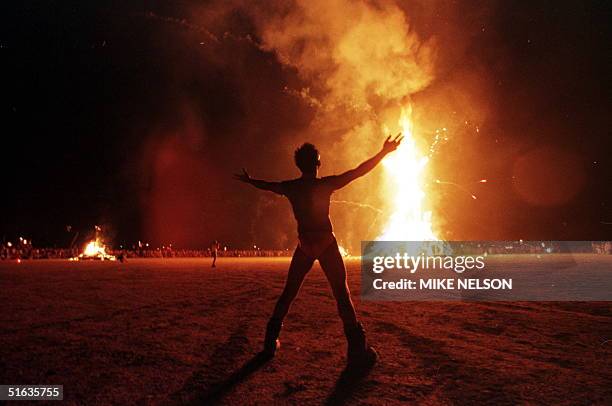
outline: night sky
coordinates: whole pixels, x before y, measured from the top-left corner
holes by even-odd
[[[230,179],[244,165],[256,176],[277,179],[297,176],[290,152],[302,142],[316,116],[316,109],[291,91],[312,85],[292,67],[282,65],[273,51],[261,49],[257,19],[267,17],[235,1],[221,7],[219,2],[39,2],[19,1],[1,5],[0,52],[2,62],[0,115],[2,124],[0,239],[11,240],[21,235],[33,238],[35,245],[66,246],[77,229],[86,235],[96,223],[104,227],[108,240],[118,246],[139,240],[201,248],[215,238],[234,246],[292,247],[295,230],[287,204],[279,198],[264,195]],[[612,139],[610,135],[610,8],[607,1],[462,2],[435,1],[402,4],[415,32],[423,38],[435,38],[438,50],[434,80],[411,98],[427,117],[439,117],[441,127],[468,121],[442,148],[432,164],[433,177],[460,183],[487,178],[489,183],[474,186],[478,201],[451,190],[438,190],[432,209],[441,237],[456,239],[518,239],[585,240],[612,239]],[[321,153],[329,171],[347,169],[354,156],[367,157],[378,145],[341,159]],[[435,101],[442,97],[465,108],[453,116],[454,108],[438,115]],[[351,208],[342,215],[357,217],[360,213]],[[373,238],[367,233],[353,240]]]

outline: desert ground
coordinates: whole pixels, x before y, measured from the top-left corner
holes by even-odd
[[[0,262],[0,298],[2,305],[0,339],[0,384],[63,384],[66,404],[110,405],[235,404],[357,404],[382,405],[408,403],[431,405],[449,404],[612,404],[612,302],[361,302],[359,261],[347,260],[349,280],[357,310],[381,359],[367,375],[344,376],[345,343],[335,304],[322,271],[315,264],[289,314],[281,337],[282,347],[276,358],[264,364],[252,361],[262,343],[264,327],[284,280],[289,258],[220,258],[217,268],[210,268],[210,259],[131,259],[127,262],[74,262],[54,260]]]

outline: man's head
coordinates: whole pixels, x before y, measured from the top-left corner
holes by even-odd
[[[319,166],[321,165],[319,153],[315,146],[310,143],[305,143],[296,150],[294,156],[295,162],[297,166],[303,174],[316,174]]]

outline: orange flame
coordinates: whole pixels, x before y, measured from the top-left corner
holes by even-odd
[[[378,240],[389,241],[427,241],[438,240],[432,229],[431,212],[424,209],[424,203],[425,193],[423,189],[423,180],[425,169],[429,159],[426,155],[422,155],[417,147],[413,132],[413,124],[411,120],[412,108],[409,104],[406,108],[402,108],[398,124],[402,132],[404,139],[398,149],[384,159],[383,165],[392,181],[392,212],[388,222]]]
[[[96,240],[88,243],[85,248],[83,253],[87,256],[107,255],[106,252],[104,245],[102,245],[100,241]]]
[[[89,242],[84,248],[83,252],[76,257],[70,258],[71,261],[83,260],[88,259],[94,259],[115,261],[116,257],[107,253],[106,248],[100,240],[96,238],[96,239]]]

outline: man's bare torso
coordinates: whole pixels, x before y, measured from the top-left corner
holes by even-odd
[[[300,234],[317,232],[332,232],[332,225],[329,216],[330,199],[332,194],[336,189],[335,180],[335,176],[320,178],[300,178],[283,182],[281,183],[283,193],[289,200],[292,206],[294,215],[298,224],[298,231]]]

